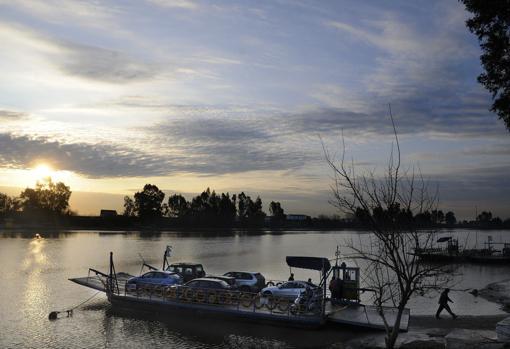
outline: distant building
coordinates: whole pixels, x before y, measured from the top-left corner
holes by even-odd
[[[112,210],[102,209],[100,212],[100,217],[113,217],[117,216],[117,212],[116,210]]]
[[[309,219],[311,219],[311,217],[306,215],[300,214],[287,214],[286,217],[287,221],[305,221]]]

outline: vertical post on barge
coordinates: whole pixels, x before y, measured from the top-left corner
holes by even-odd
[[[163,260],[163,265],[162,270],[166,270],[166,267],[170,265],[168,261],[168,259],[171,255],[172,250],[172,246],[171,245],[167,245],[167,246],[164,253]]]
[[[107,282],[107,293],[114,294],[115,292],[119,293],[118,283],[114,264],[113,259],[113,252],[110,252],[110,261],[109,276]]]
[[[321,312],[323,313],[321,314],[323,319],[325,318],[326,308],[326,304],[327,276],[328,275],[326,267],[323,260],[322,272],[322,276],[323,282],[322,280],[323,288],[322,307]]]

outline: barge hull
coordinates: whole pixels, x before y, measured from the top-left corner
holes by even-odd
[[[216,305],[198,304],[194,303],[176,302],[166,300],[164,301],[156,299],[151,300],[117,295],[110,295],[109,300],[112,306],[120,310],[135,311],[145,313],[149,313],[161,317],[173,317],[179,314],[185,313],[217,318],[234,319],[252,322],[258,322],[266,324],[274,324],[302,328],[317,329],[324,325],[326,321],[322,318],[318,316],[289,316],[285,314],[279,314],[257,310],[258,311],[238,311],[236,306],[229,307]]]

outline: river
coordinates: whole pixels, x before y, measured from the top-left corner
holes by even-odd
[[[48,321],[49,311],[67,309],[94,295],[94,291],[69,282],[67,278],[87,275],[88,267],[107,271],[109,252],[113,250],[116,269],[134,274],[140,273],[141,256],[150,264],[161,265],[163,252],[168,244],[173,246],[172,261],[194,261],[202,263],[208,273],[218,274],[233,270],[260,271],[267,279],[288,279],[289,269],[285,263],[285,255],[304,255],[334,258],[335,248],[359,233],[347,231],[311,232],[304,231],[268,232],[253,234],[237,232],[227,234],[159,232],[154,233],[79,231],[41,233],[42,239],[34,239],[35,232],[5,232],[0,232],[0,348],[135,348],[139,347],[166,348],[171,347],[194,348],[270,348],[326,346],[358,335],[351,329],[328,328],[317,332],[226,321],[207,321],[199,319],[165,319],[144,318],[137,315],[121,313],[112,310],[103,294],[98,295],[83,307],[75,311],[73,317]],[[510,266],[465,265],[459,269],[455,289],[482,288],[489,283],[509,278]],[[452,308],[459,315],[489,315],[503,313],[499,305],[474,297],[466,292],[453,291],[450,296],[455,302]],[[487,236],[510,241],[510,231],[496,231],[479,233],[457,230],[451,232],[445,231],[443,235],[452,234],[458,237],[461,244],[485,241]],[[413,315],[432,315],[437,307],[437,294],[430,298],[417,296],[409,304]],[[319,281],[318,272],[293,269],[296,279]]]

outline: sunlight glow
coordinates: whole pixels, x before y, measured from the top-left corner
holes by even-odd
[[[53,170],[48,164],[41,163],[31,170],[30,171],[30,178],[32,183],[43,180],[49,177],[55,182],[64,181],[69,179],[71,172],[67,171],[59,171]]]
[[[53,172],[54,172],[48,165],[44,164],[40,164],[33,169],[33,174],[36,178],[37,180],[49,177],[52,177]]]

